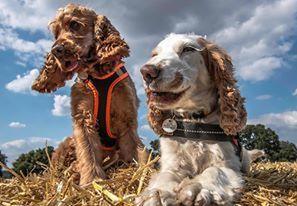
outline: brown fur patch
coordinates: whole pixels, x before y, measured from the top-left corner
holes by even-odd
[[[226,51],[217,45],[206,40],[201,38],[197,41],[206,49],[207,58],[204,55],[205,61],[209,60],[209,69],[213,75],[216,86],[218,90],[220,110],[220,125],[226,134],[230,134],[235,135],[245,126],[247,119],[247,115],[244,104],[245,99],[241,96],[238,88],[236,84],[237,82],[234,76],[234,71],[231,57],[227,53]]]

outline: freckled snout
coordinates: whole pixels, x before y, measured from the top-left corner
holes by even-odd
[[[63,44],[57,44],[53,46],[51,51],[53,55],[57,57],[59,59],[64,56],[65,50],[65,48]]]
[[[159,76],[160,72],[160,68],[159,70],[155,65],[147,64],[145,65],[140,69],[142,70],[140,70],[144,80],[147,84],[149,84],[155,79]]]

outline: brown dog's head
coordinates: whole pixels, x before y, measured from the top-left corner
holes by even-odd
[[[53,84],[48,82],[38,80],[43,79],[47,79],[51,81],[56,81],[53,85],[64,85],[59,81],[66,81],[69,77],[71,72],[72,75],[76,72],[80,72],[93,73],[97,72],[101,73],[107,73],[103,71],[98,71],[98,68],[104,70],[104,66],[97,67],[97,71],[93,67],[94,64],[98,64],[103,65],[112,61],[120,61],[122,57],[127,57],[129,54],[129,48],[125,41],[121,38],[119,33],[105,16],[98,15],[91,9],[79,5],[69,4],[66,7],[59,9],[57,16],[48,24],[55,37],[55,41],[50,52],[51,62],[57,65],[49,65],[50,63],[46,62],[44,68],[41,70],[40,75],[49,74],[53,72],[42,72],[44,69],[48,70],[51,68],[60,68],[59,74],[62,77],[58,79],[51,77],[37,78],[32,87],[35,90],[49,92],[56,90],[58,88],[46,88],[45,90],[46,85]]]

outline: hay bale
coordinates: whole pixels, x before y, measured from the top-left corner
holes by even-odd
[[[249,175],[245,176],[246,185],[242,192],[243,195],[237,205],[264,205],[262,206],[271,205],[297,205],[297,163],[279,162],[281,163],[263,163],[253,164]]]
[[[146,186],[151,175],[157,171],[153,167],[157,160],[149,160],[147,164],[139,167],[135,164],[126,165],[122,164],[108,169],[109,180],[99,180],[85,188],[81,188],[74,183],[74,178],[70,170],[65,170],[64,173],[57,172],[54,168],[48,167],[43,174],[38,176],[33,174],[25,177],[15,174],[15,177],[9,180],[0,180],[0,205],[8,206],[9,205],[49,205],[47,206],[56,205],[60,206],[81,205],[103,206],[114,205],[132,205],[135,198]],[[297,163],[260,163],[253,165],[249,175],[244,177],[247,186],[243,189],[241,198],[235,205],[297,205]]]

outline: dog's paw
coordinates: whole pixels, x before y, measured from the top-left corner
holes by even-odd
[[[190,179],[186,178],[181,182],[175,190],[177,194],[178,203],[179,202],[183,204],[181,205],[187,206],[193,206],[196,199],[197,194],[198,195],[202,188],[201,184],[196,182],[192,182]]]
[[[231,203],[226,196],[227,195],[221,194],[218,193],[218,192],[206,189],[201,189],[201,190],[197,196],[196,197],[194,205],[197,206],[203,206],[218,205],[222,205],[226,206],[228,205],[232,205]]]
[[[210,191],[206,189],[201,189],[201,190],[198,194],[195,199],[194,205],[197,206],[205,206],[214,205],[215,203],[213,201],[213,197]]]
[[[175,194],[169,193],[171,192],[156,190],[148,190],[144,192],[135,200],[135,205],[140,206],[177,206],[179,205],[175,197]]]
[[[230,200],[233,198],[229,198],[228,199],[227,194],[220,194],[216,191],[210,190],[207,189],[202,187],[202,185],[198,182],[193,182],[195,181],[188,179],[190,178],[186,178],[179,184],[177,188],[175,188],[175,193],[176,191],[177,195],[178,202],[185,206],[194,206],[192,205],[199,206],[221,205],[230,205]]]

